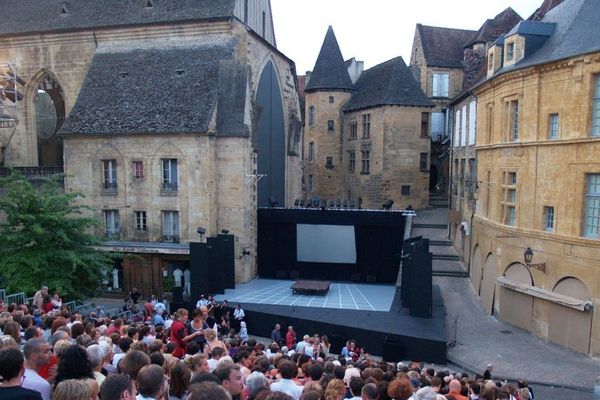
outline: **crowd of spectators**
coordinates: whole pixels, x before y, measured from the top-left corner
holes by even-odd
[[[126,400],[130,399],[195,400],[230,399],[253,400],[339,400],[343,399],[384,400],[440,400],[495,399],[526,400],[533,399],[533,393],[525,381],[509,383],[494,379],[490,364],[482,375],[454,374],[447,370],[435,370],[417,362],[391,364],[372,357],[353,340],[349,340],[343,348],[334,350],[325,335],[304,335],[300,338],[290,325],[284,334],[277,323],[267,344],[249,337],[243,310],[237,306],[232,313],[227,304],[218,304],[211,298],[198,303],[190,318],[188,310],[180,309],[168,316],[163,303],[153,297],[143,304],[144,319],[138,323],[117,318],[105,318],[93,313],[86,317],[59,307],[46,311],[44,307],[46,294],[42,294],[42,301],[33,307],[0,304],[0,399],[49,400]]]

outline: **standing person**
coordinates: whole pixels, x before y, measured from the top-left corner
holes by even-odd
[[[193,312],[193,318],[187,326],[189,334],[190,333],[200,332],[193,340],[200,345],[200,351],[202,352],[204,348],[206,341],[204,333],[204,330],[209,328],[209,326],[203,318],[202,319],[203,314],[201,309],[195,309]]]
[[[172,354],[175,357],[183,357],[187,351],[187,342],[192,339],[195,338],[201,334],[200,330],[189,335],[186,327],[186,323],[188,319],[188,311],[180,307],[175,314],[175,319],[171,326],[170,341],[174,343],[176,347]]]
[[[240,330],[239,334],[242,341],[242,343],[246,343],[248,340],[248,332],[246,324],[247,323],[243,321],[241,322],[240,323]]]
[[[43,298],[42,302],[42,306],[41,308],[42,312],[46,314],[52,311],[54,308],[51,297],[49,295],[45,295]]]
[[[126,374],[119,374],[109,375],[103,383],[100,389],[100,395],[103,400],[135,400],[137,395],[136,387],[133,380]]]
[[[57,293],[54,293],[52,300],[51,300],[53,307],[54,310],[60,310],[62,307],[62,300],[60,297],[59,293],[55,292]]]
[[[39,392],[43,400],[51,400],[51,385],[39,375],[38,372],[42,366],[48,363],[51,355],[51,351],[49,343],[42,339],[35,338],[27,341],[24,346],[23,351],[25,359],[25,371],[22,386],[25,388]]]
[[[280,330],[280,324],[277,323],[274,328],[274,329],[271,334],[271,338],[272,342],[276,342],[279,346],[281,346],[283,342]]]
[[[241,304],[237,304],[237,305],[233,313],[234,318],[235,322],[235,326],[234,329],[239,332],[240,328],[240,324],[245,318],[245,313],[241,306]]]
[[[18,348],[14,347],[7,347],[0,350],[0,375],[4,379],[0,385],[0,398],[6,400],[43,400],[39,392],[21,387],[21,380],[25,372],[23,356]]]
[[[43,300],[44,296],[48,295],[48,287],[44,285],[45,286],[42,286],[40,290],[37,291],[34,295],[33,299],[33,303],[38,309],[42,309]]]
[[[326,335],[322,335],[324,336],[321,336],[321,342],[320,346],[321,350],[320,352],[322,352],[324,356],[324,358],[327,358],[329,356],[331,348],[331,345]]]
[[[290,350],[295,349],[297,340],[296,336],[296,332],[294,331],[293,326],[290,325],[286,334],[286,345]]]

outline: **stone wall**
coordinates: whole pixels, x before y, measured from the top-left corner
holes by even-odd
[[[563,278],[574,277],[586,286],[594,305],[589,354],[600,355],[600,283],[600,268],[597,261],[600,254],[600,245],[597,238],[584,237],[584,223],[586,206],[587,174],[600,174],[600,163],[597,156],[600,151],[600,138],[591,136],[593,87],[600,67],[600,54],[595,54],[502,75],[477,89],[478,104],[477,157],[477,174],[481,181],[475,222],[473,228],[473,248],[478,247],[483,258],[488,254],[495,254],[494,277],[501,276],[509,265],[523,261],[523,253],[528,246],[535,252],[533,263],[547,263],[545,272],[530,268],[533,285],[551,291]],[[504,172],[517,172],[515,226],[505,226],[501,210],[506,198],[503,182]],[[537,300],[533,301],[532,331],[541,337],[551,339],[552,308],[549,302]],[[507,101],[519,101],[519,138],[516,142],[508,141],[510,125],[507,115]],[[550,113],[559,113],[559,131],[557,139],[548,139]],[[554,207],[554,230],[548,232],[545,228],[544,207]],[[473,264],[482,265],[482,260],[473,260]]]

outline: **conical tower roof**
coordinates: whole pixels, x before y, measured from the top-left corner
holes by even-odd
[[[332,27],[329,26],[322,46],[314,68],[309,81],[305,89],[305,92],[320,90],[331,90],[350,91],[354,88],[346,67],[336,38]]]

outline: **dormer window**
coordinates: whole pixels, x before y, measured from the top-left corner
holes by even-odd
[[[449,73],[434,73],[432,77],[432,97],[449,97]]]
[[[507,46],[506,55],[507,61],[511,61],[514,59],[514,55],[515,43],[513,42],[514,43],[509,43]]]

